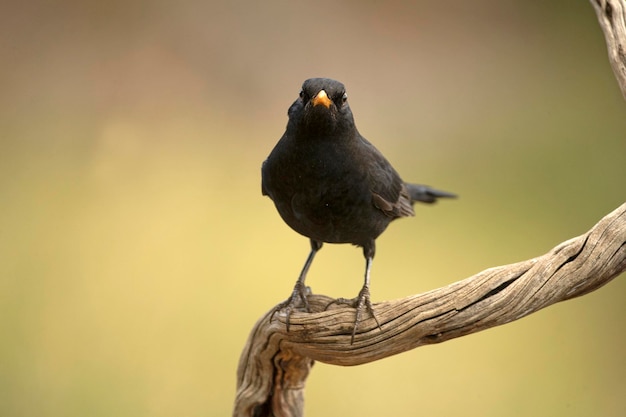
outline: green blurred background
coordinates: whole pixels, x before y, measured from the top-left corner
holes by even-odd
[[[585,1],[372,2],[368,1],[162,2],[92,1],[3,3],[0,22],[0,416],[214,416],[231,414],[238,357],[254,322],[273,305],[287,297],[308,252],[308,241],[289,229],[260,192],[260,165],[284,130],[287,110],[305,78],[326,75],[346,83],[359,130],[385,153],[405,179],[460,193],[460,200],[417,209],[416,218],[394,223],[380,239],[372,279],[373,301],[397,298],[442,286],[490,267],[540,255],[564,240],[579,235],[626,200],[626,108],[608,62],[604,39],[591,5]],[[551,307],[515,323],[363,366],[346,368],[317,364],[307,382],[306,415],[622,416],[626,405],[625,283],[622,276],[593,294]],[[355,247],[326,245],[313,266],[308,281],[314,291],[334,296],[354,297],[362,284],[363,258]]]

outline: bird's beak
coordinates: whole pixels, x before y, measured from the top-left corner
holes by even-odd
[[[320,104],[326,107],[326,108],[330,108],[331,102],[330,98],[326,94],[325,90],[321,90],[312,100],[313,106],[316,106]]]

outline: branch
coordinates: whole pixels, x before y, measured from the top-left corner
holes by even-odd
[[[623,95],[626,99],[626,0],[590,0],[596,12],[601,27],[605,35],[608,50],[609,60]]]
[[[586,294],[604,285],[626,269],[626,203],[604,218],[587,233],[562,243],[543,256],[510,265],[491,268],[466,279],[426,293],[374,304],[374,309],[383,329],[378,328],[374,319],[370,317],[360,322],[358,332],[352,345],[350,341],[355,312],[353,308],[333,305],[325,312],[325,306],[333,299],[322,295],[311,295],[309,299],[311,313],[292,313],[290,320],[290,331],[286,332],[285,314],[276,313],[270,322],[271,311],[265,314],[254,326],[240,359],[237,377],[237,391],[234,416],[302,416],[305,380],[315,360],[336,365],[357,365],[374,361],[424,345],[438,343],[517,320],[552,304]]]
[[[285,317],[277,313],[270,322],[272,309],[257,322],[250,335],[239,362],[234,416],[301,416],[303,411],[304,386],[309,372],[315,360],[338,365],[357,365],[380,359],[424,345],[438,343],[516,320],[557,302],[586,294],[602,286],[626,269],[626,203],[604,218],[586,234],[562,243],[543,256],[518,263],[489,269],[464,280],[433,291],[375,305],[376,313],[382,325],[381,331],[372,318],[362,321],[354,344],[349,344],[354,316],[354,309],[334,305],[326,312],[325,307],[332,299],[322,295],[310,295],[311,314],[295,313],[290,318],[290,332],[285,332]],[[606,39],[610,62],[624,98],[626,98],[626,0],[591,0]]]

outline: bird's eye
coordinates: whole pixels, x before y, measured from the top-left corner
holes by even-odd
[[[304,90],[301,90],[299,93],[299,97],[302,98],[304,97]]]
[[[346,92],[344,92],[342,96],[342,103],[345,103],[347,101],[348,97]]]

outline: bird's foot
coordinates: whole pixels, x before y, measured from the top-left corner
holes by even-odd
[[[339,298],[332,301],[326,306],[326,310],[331,304],[343,304],[348,305],[356,309],[354,325],[351,337],[351,344],[353,344],[355,335],[364,310],[365,309],[369,312],[376,322],[378,328],[382,331],[381,326],[374,312],[370,298],[369,286],[365,285],[358,294],[358,296],[352,299]]]
[[[298,280],[289,298],[275,307],[270,316],[270,322],[275,314],[280,311],[284,312],[286,316],[286,328],[289,332],[291,313],[295,310],[303,310],[310,313],[310,310],[307,296],[311,293],[311,289],[299,281]]]

